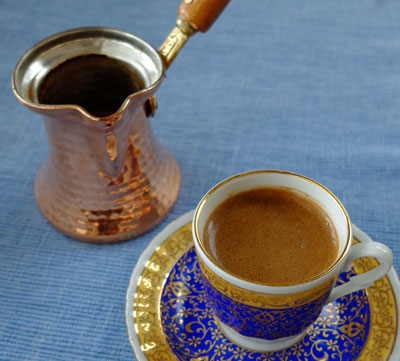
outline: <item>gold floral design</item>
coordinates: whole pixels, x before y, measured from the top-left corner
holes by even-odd
[[[329,290],[317,298],[313,299],[310,298],[309,303],[297,305],[293,307],[280,308],[276,307],[271,308],[250,306],[242,302],[227,296],[213,286],[207,278],[203,277],[204,294],[209,298],[209,304],[217,318],[225,324],[243,335],[250,337],[254,337],[272,340],[284,337],[293,336],[302,332],[313,322],[317,319],[329,295]]]
[[[312,289],[294,294],[279,295],[259,293],[247,290],[230,283],[226,281],[217,275],[208,268],[203,261],[199,257],[198,261],[201,269],[204,275],[213,286],[220,292],[226,296],[236,301],[244,303],[247,305],[261,308],[276,309],[285,309],[305,305],[315,300],[323,297],[330,291],[332,284],[335,280],[336,276],[329,279],[320,285]]]
[[[142,351],[148,361],[157,361],[178,360],[177,351],[182,344],[175,344],[168,340],[162,328],[162,314],[168,310],[168,302],[160,302],[165,290],[165,282],[177,267],[173,267],[180,262],[181,271],[185,266],[181,256],[192,246],[191,224],[187,223],[170,236],[157,248],[146,264],[138,283],[134,301],[133,312],[135,327]],[[327,360],[328,353],[317,358],[318,353],[324,349],[321,341],[316,342],[318,335],[325,334],[326,338],[324,348],[330,352],[336,353],[341,350],[340,344],[347,342],[347,347],[351,346],[354,335],[367,331],[357,323],[351,324],[347,318],[346,300],[342,303],[332,302],[330,311],[348,325],[341,330],[341,338],[330,337],[325,326],[331,327],[335,319],[328,317],[319,319],[309,328],[307,336],[309,341],[305,344],[303,341],[286,350],[275,353],[269,353],[257,354],[243,349],[239,349],[227,339],[218,328],[212,328],[210,324],[204,323],[210,315],[195,310],[191,315],[187,315],[188,311],[180,310],[181,317],[197,317],[199,328],[203,332],[208,332],[216,347],[212,358],[207,354],[207,350],[199,350],[198,354],[187,354],[184,360],[189,361],[229,361],[242,360],[271,361],[292,360],[303,351],[309,352],[309,357],[303,360]],[[381,361],[388,360],[393,349],[397,333],[398,320],[396,299],[388,277],[384,277],[372,285],[367,291],[367,296],[358,297],[353,311],[369,305],[370,309],[370,320],[364,319],[370,326],[365,344],[355,345],[355,353],[361,352],[356,361]],[[355,261],[354,266],[357,273],[365,272],[377,263],[374,259],[364,259]],[[169,332],[175,333],[180,331],[172,322],[168,322]],[[194,309],[199,309],[199,305],[206,300],[193,298]],[[198,336],[190,335],[187,331],[186,339],[191,338],[193,344],[198,342]],[[173,288],[176,293],[187,292],[186,288],[178,289],[175,284]],[[197,325],[192,323],[188,329],[193,331]],[[198,275],[192,274],[192,280],[198,281]],[[340,361],[344,358],[335,358]]]
[[[195,285],[189,276],[200,271],[193,247],[185,253],[181,258],[186,267],[175,266],[181,271],[176,272],[172,271],[165,286],[161,302],[161,322],[164,328],[166,339],[174,348],[176,354],[180,360],[188,360],[193,357],[208,357],[210,361],[217,361],[252,360],[261,361],[270,359],[294,361],[305,361],[330,359],[335,360],[355,360],[364,345],[368,333],[369,323],[369,305],[359,301],[359,297],[364,299],[365,293],[361,291],[344,297],[325,307],[317,321],[310,328],[303,340],[285,350],[272,353],[262,353],[250,351],[234,344],[225,337],[219,328],[214,315],[208,311],[211,307],[209,303],[199,304],[196,300],[198,295],[207,292],[204,284]],[[249,319],[245,323],[249,324],[249,328],[254,331],[253,321]],[[346,309],[345,315],[335,312],[342,308]],[[190,292],[179,292],[179,287]],[[233,311],[231,318],[236,318]],[[170,325],[175,325],[172,331]],[[227,317],[231,313],[227,310]],[[363,307],[357,307],[361,303]],[[176,293],[182,295],[177,297]]]

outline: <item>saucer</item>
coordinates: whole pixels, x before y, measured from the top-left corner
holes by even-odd
[[[159,361],[176,360],[185,361],[252,360],[256,361],[279,360],[308,360],[396,361],[400,356],[400,337],[398,333],[398,315],[400,311],[400,282],[393,267],[385,277],[376,282],[365,291],[360,291],[343,297],[325,306],[317,321],[308,329],[305,337],[296,344],[282,351],[262,353],[240,347],[227,338],[220,329],[212,311],[207,303],[200,277],[197,259],[193,246],[191,230],[192,211],[185,214],[173,222],[154,238],[140,258],[132,274],[126,297],[126,319],[128,335],[133,349],[139,361]],[[353,264],[353,272],[362,273],[378,264],[374,258],[357,259]],[[355,242],[367,242],[372,241],[366,234],[353,225]],[[338,282],[344,282],[349,274],[342,273]]]

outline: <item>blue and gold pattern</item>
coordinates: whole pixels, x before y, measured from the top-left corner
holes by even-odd
[[[250,337],[265,338],[263,339],[274,340],[284,337],[297,335],[305,330],[310,324],[316,320],[320,313],[321,309],[325,304],[330,292],[327,292],[313,301],[293,308],[269,309],[250,306],[229,297],[224,294],[215,288],[201,272],[204,286],[204,292],[209,301],[208,305],[212,308],[216,316],[223,322],[241,334]]]
[[[263,353],[248,351],[234,344],[226,338],[219,328],[207,298],[195,252],[193,247],[180,258],[170,274],[164,288],[161,300],[161,320],[166,337],[179,359],[184,360],[200,359],[205,356],[205,360],[254,360],[258,361],[275,360],[356,360],[364,344],[368,334],[370,313],[367,296],[364,290],[354,293],[326,306],[317,321],[311,326],[303,340],[288,349],[279,352]],[[274,314],[267,314],[263,323],[264,330],[269,320],[274,326]],[[258,326],[250,318],[242,320],[248,324],[249,329]],[[228,321],[232,319],[231,309],[222,314]],[[290,312],[284,316],[290,317]],[[261,333],[254,336],[262,336]]]
[[[168,361],[172,360],[191,361],[216,361],[253,360],[257,361],[322,360],[385,361],[389,360],[393,351],[398,329],[397,299],[390,280],[387,275],[373,284],[365,293],[344,297],[325,307],[320,317],[309,329],[304,339],[286,350],[273,353],[257,353],[238,347],[227,339],[218,328],[202,291],[198,285],[200,281],[199,274],[194,271],[197,267],[194,255],[186,252],[193,244],[190,221],[166,238],[148,259],[138,281],[133,303],[133,320],[141,351],[147,361]],[[356,273],[365,272],[378,264],[374,258],[363,258],[353,263]]]

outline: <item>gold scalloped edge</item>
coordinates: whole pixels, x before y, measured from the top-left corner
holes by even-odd
[[[177,261],[193,244],[191,229],[191,222],[189,222],[171,235],[159,246],[147,262],[139,279],[135,296],[133,307],[133,313],[135,329],[138,336],[142,352],[145,354],[148,361],[178,360],[168,343],[162,330],[160,310],[160,303],[162,291],[170,271]]]
[[[398,322],[397,301],[391,284],[389,278],[386,276],[372,284],[366,291],[370,307],[370,327],[368,336],[362,351],[357,360],[358,361],[380,361],[389,360],[394,348],[398,330]],[[374,258],[362,258],[353,262],[353,266],[357,274],[366,272],[375,267],[379,266],[379,262]],[[353,243],[361,243],[358,239],[354,238]]]

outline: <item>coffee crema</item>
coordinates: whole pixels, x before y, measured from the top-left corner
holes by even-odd
[[[214,210],[207,221],[204,229],[203,236],[205,249],[221,268],[238,277],[249,281],[274,286],[283,286],[303,283],[314,278],[330,267],[337,258],[339,245],[337,233],[330,218],[322,208],[310,197],[292,189],[281,187],[263,187],[240,192],[229,197]]]

